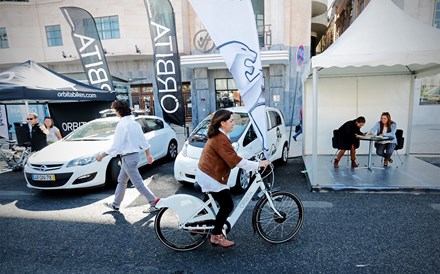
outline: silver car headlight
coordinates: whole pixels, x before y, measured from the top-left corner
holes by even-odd
[[[96,158],[98,154],[93,154],[95,155],[91,155],[84,157],[77,158],[70,161],[67,165],[67,167],[78,166],[82,166],[90,164],[96,161]]]

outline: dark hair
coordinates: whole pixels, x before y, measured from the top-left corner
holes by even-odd
[[[219,134],[220,133],[219,129],[222,121],[226,121],[230,119],[232,114],[232,112],[228,110],[222,109],[218,109],[214,114],[211,120],[211,122],[208,129],[208,138],[211,138]]]
[[[54,120],[50,117],[45,117],[43,121],[43,124],[45,120],[48,119],[51,121],[51,124],[49,128],[52,128],[54,125]],[[45,123],[44,125],[46,126]]]
[[[358,123],[365,123],[366,121],[366,120],[363,116],[359,116],[358,119],[357,117],[355,121]]]
[[[380,117],[385,116],[387,117],[387,121],[386,125],[387,129],[387,132],[391,132],[391,124],[394,123],[391,119],[391,114],[390,116],[389,112],[384,112],[380,115],[382,116]],[[384,125],[380,120],[379,124],[380,122],[380,132],[384,131],[383,130]]]
[[[111,108],[113,109],[122,117],[126,116],[131,115],[131,110],[128,104],[125,100],[117,100],[112,103]]]

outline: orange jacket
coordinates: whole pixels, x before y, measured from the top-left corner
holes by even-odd
[[[242,159],[234,150],[231,143],[229,139],[225,134],[220,132],[219,134],[211,138],[209,138],[203,150],[199,161],[198,168],[205,173],[217,181],[222,184],[227,184],[228,179],[231,169],[235,167]]]

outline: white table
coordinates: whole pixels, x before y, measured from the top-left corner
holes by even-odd
[[[373,142],[378,141],[392,140],[392,137],[385,136],[367,135],[357,135],[356,138],[358,138],[360,140],[369,141],[369,147],[368,162],[367,167],[371,172],[372,170],[372,152]]]

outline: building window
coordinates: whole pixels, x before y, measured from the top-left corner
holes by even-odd
[[[440,0],[438,0],[435,2],[434,19],[433,26],[440,29]]]
[[[6,32],[6,28],[0,28],[0,48],[9,48],[8,41],[7,33]]]
[[[234,80],[230,78],[231,79],[215,79],[216,102],[216,109],[224,108],[243,105],[238,89],[235,84]]]
[[[63,45],[62,40],[61,30],[60,25],[54,25],[52,26],[46,26],[46,31],[47,43],[49,47],[57,46],[61,46]]]
[[[260,47],[262,47],[265,45],[264,40],[265,31],[264,16],[264,0],[252,0],[252,4],[254,11],[257,28],[259,43]]]
[[[421,82],[420,97],[419,105],[440,105],[440,74],[436,74],[438,75],[429,76],[420,78]]]
[[[111,17],[107,17],[95,18],[96,26],[101,40],[108,39],[113,39],[120,38],[119,24],[118,17],[119,16],[109,16]]]

